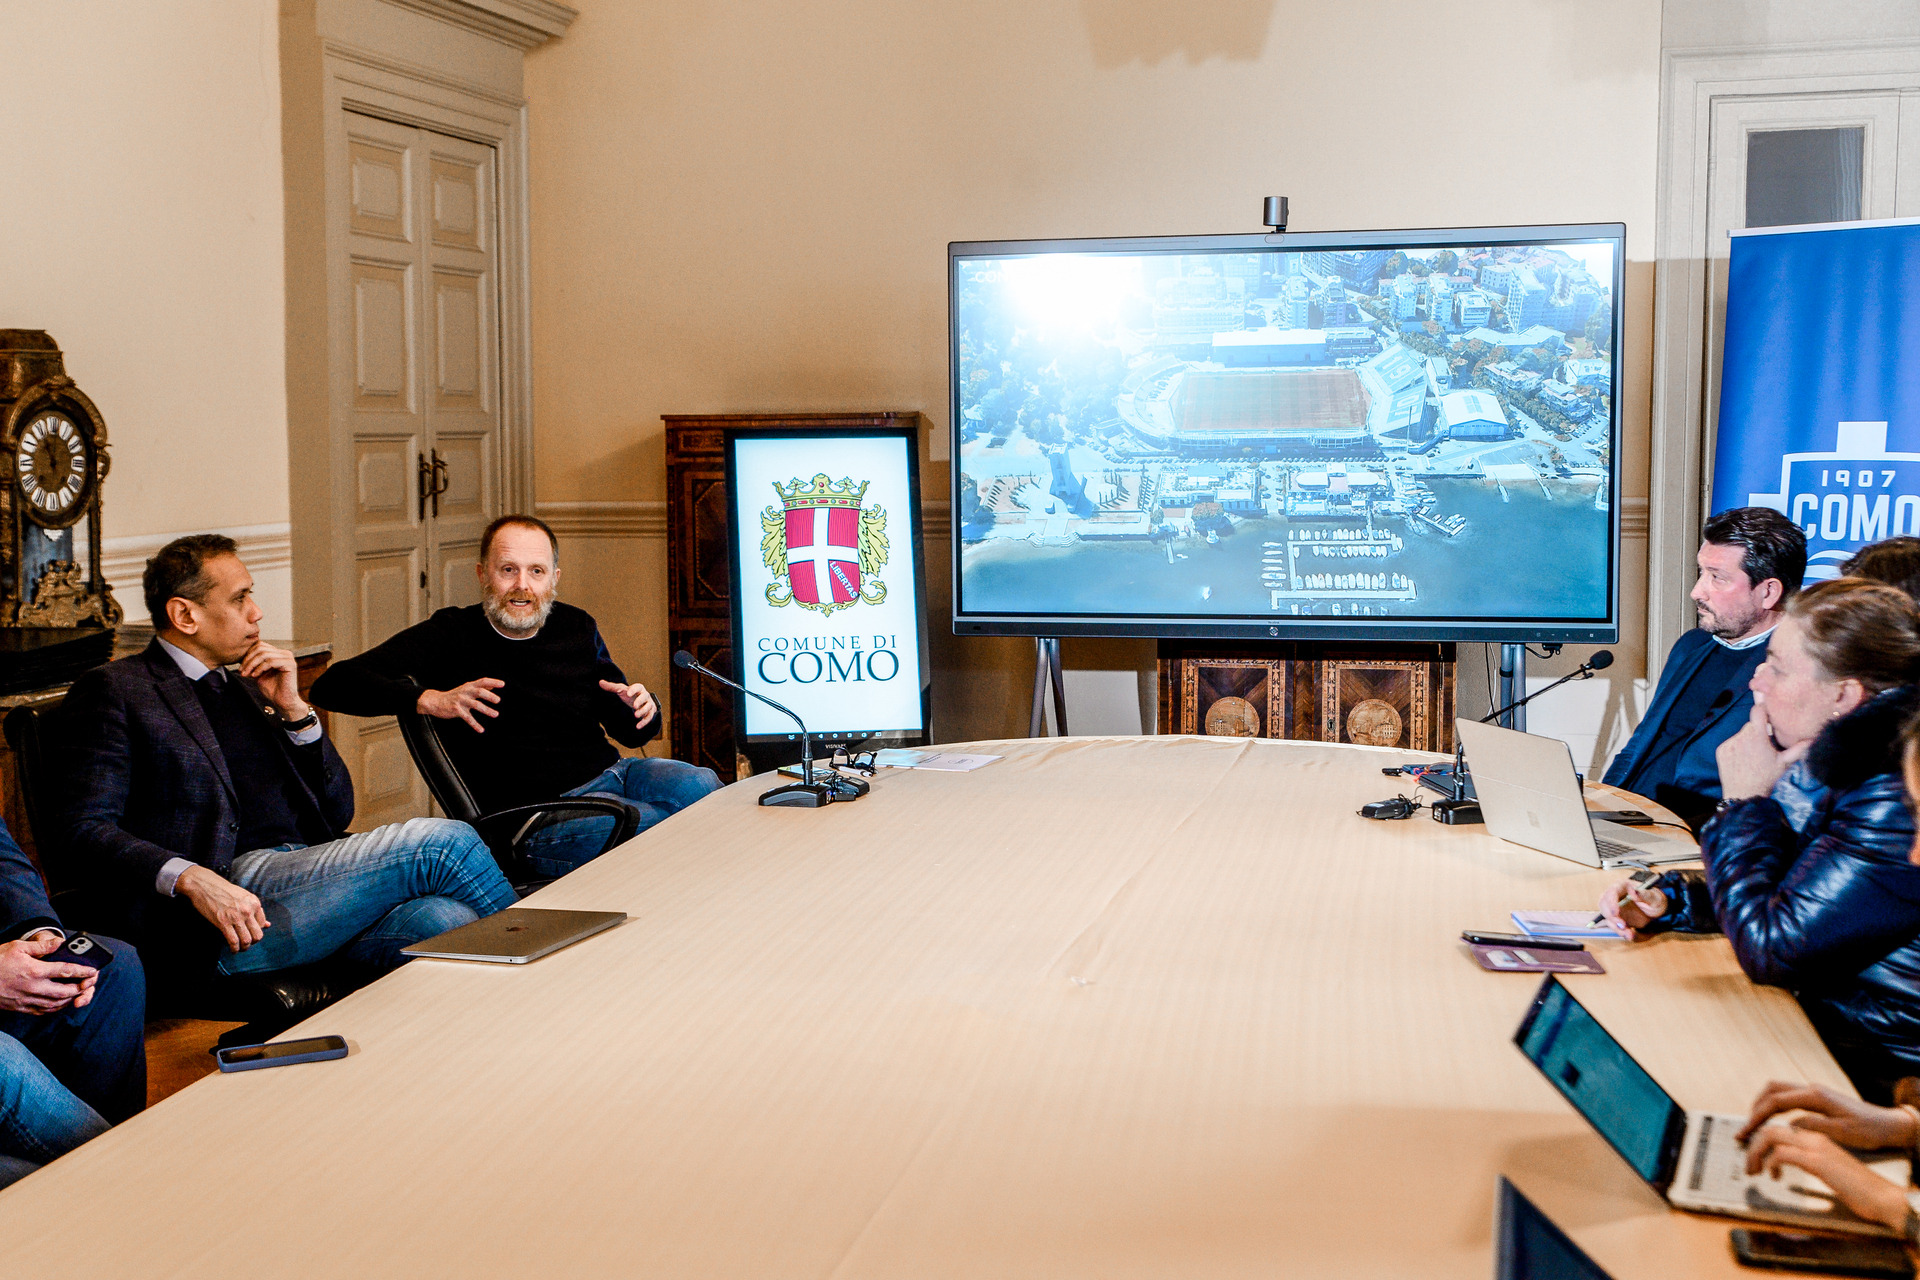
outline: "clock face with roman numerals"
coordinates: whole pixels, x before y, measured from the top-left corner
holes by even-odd
[[[17,479],[27,514],[41,524],[60,524],[75,511],[86,491],[90,467],[84,434],[64,412],[51,409],[36,415],[21,432],[16,461]]]

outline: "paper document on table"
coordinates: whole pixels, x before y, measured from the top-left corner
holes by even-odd
[[[921,759],[913,763],[897,766],[906,768],[941,771],[971,771],[1003,758],[997,755],[932,752],[923,754]]]
[[[875,764],[880,767],[901,768],[913,767],[931,753],[918,750],[898,748],[887,748],[875,752]]]
[[[1526,934],[1538,937],[1578,938],[1615,938],[1620,937],[1594,911],[1513,911],[1511,917],[1517,927]]]

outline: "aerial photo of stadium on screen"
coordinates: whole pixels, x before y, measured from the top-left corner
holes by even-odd
[[[1234,618],[1603,619],[1609,617],[1616,241],[1281,252],[1052,252],[954,257],[952,278],[956,392],[956,521],[962,615],[1146,616]]]

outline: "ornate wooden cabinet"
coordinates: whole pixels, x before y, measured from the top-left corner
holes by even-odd
[[[1159,656],[1160,692],[1159,732],[1346,742],[1443,752],[1453,750],[1455,703],[1454,646],[1438,644],[1332,644],[1300,642],[1249,647],[1162,643]]]
[[[673,650],[685,649],[717,671],[732,674],[729,555],[723,433],[727,428],[918,426],[918,412],[896,412],[685,415],[664,415],[668,496],[667,522],[669,639]],[[739,759],[734,738],[732,694],[722,687],[675,667],[670,688],[670,744],[673,757],[711,768],[726,782],[738,777]]]

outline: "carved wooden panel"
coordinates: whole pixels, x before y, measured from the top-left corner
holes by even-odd
[[[486,368],[481,288],[485,282],[479,276],[437,269],[433,275],[435,383],[435,407],[477,411],[485,409]]]
[[[408,239],[408,183],[407,150],[356,137],[349,141],[350,226],[354,233],[404,242]]]
[[[1344,742],[1443,752],[1453,750],[1455,675],[1453,646],[1431,644],[1369,645],[1298,642],[1251,648],[1163,643],[1160,655],[1160,732]]]
[[[439,246],[472,250],[483,250],[484,216],[489,209],[484,189],[487,179],[486,166],[464,159],[436,153],[432,160],[431,206],[433,242]]]
[[[353,265],[355,408],[363,412],[406,411],[412,408],[408,293],[410,268],[356,261]]]
[[[417,441],[416,436],[378,437],[361,434],[355,440],[355,520],[364,527],[384,525],[407,526],[414,520],[414,475]]]
[[[384,639],[419,620],[414,603],[418,598],[415,579],[422,567],[418,551],[406,550],[385,555],[363,554],[356,562],[361,634]]]
[[[672,649],[687,649],[716,671],[732,675],[730,582],[723,432],[729,428],[763,429],[797,427],[918,426],[918,413],[880,413],[666,416],[669,644]],[[731,695],[723,688],[675,668],[669,690],[670,747],[675,758],[708,766],[729,782],[738,776]]]

